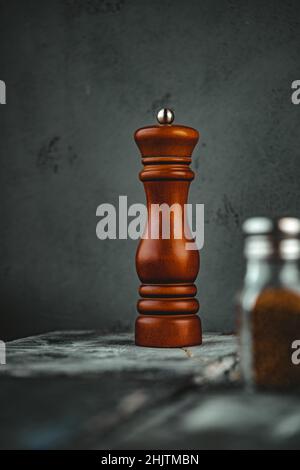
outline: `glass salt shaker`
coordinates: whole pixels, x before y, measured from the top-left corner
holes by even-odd
[[[287,217],[274,220],[263,218],[253,218],[246,220],[243,226],[245,237],[245,256],[247,261],[246,272],[243,287],[239,297],[239,312],[238,319],[239,343],[242,375],[247,385],[251,387],[277,389],[296,388],[300,386],[300,274],[299,270],[300,248],[300,219]]]

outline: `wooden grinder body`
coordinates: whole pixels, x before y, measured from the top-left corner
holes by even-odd
[[[187,243],[191,243],[190,237],[185,238],[187,230],[182,230],[181,238],[174,237],[174,230],[178,221],[185,227],[184,214],[184,206],[188,201],[188,194],[190,183],[194,177],[194,172],[189,168],[192,152],[200,137],[196,130],[185,126],[178,126],[166,124],[138,129],[135,134],[135,140],[140,150],[144,167],[140,174],[140,179],[144,185],[147,200],[148,218],[147,225],[148,237],[140,240],[136,256],[136,267],[139,278],[142,283],[139,290],[140,298],[137,305],[139,315],[136,321],[135,330],[135,341],[138,346],[161,347],[178,347],[198,345],[202,342],[201,322],[198,316],[199,304],[195,297],[197,290],[194,283],[198,273],[200,263],[198,250],[186,250]],[[161,238],[162,230],[162,218],[156,219],[152,217],[153,205],[167,204],[171,209],[174,204],[179,205],[182,210],[178,212],[170,210],[170,238]],[[160,234],[158,238],[151,238],[152,232]],[[160,223],[158,227],[153,227],[155,220]]]

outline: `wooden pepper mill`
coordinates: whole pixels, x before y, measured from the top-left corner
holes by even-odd
[[[137,307],[139,314],[135,327],[135,341],[138,346],[159,347],[178,347],[198,345],[202,342],[201,320],[198,316],[199,304],[195,297],[197,290],[194,283],[199,270],[199,250],[186,250],[186,242],[192,242],[183,230],[180,239],[174,237],[174,228],[178,222],[185,223],[175,218],[184,216],[184,206],[187,202],[190,182],[194,179],[194,173],[189,167],[193,150],[199,140],[199,133],[194,129],[186,126],[172,125],[174,118],[173,112],[168,109],[163,109],[158,112],[157,118],[159,125],[155,125],[138,129],[134,137],[141,154],[144,167],[139,176],[144,185],[147,201],[148,217],[146,231],[151,232],[150,227],[154,220],[151,216],[154,205],[166,204],[170,207],[174,204],[180,205],[182,209],[182,215],[171,213],[170,239],[164,239],[160,236],[154,239],[149,236],[140,240],[136,256],[136,267],[139,278],[142,283],[139,290],[141,298],[138,302]]]

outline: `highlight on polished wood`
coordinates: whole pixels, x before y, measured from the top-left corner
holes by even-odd
[[[200,259],[198,250],[186,250],[186,243],[192,241],[184,232],[180,238],[174,237],[174,228],[184,212],[184,206],[188,201],[188,193],[190,184],[194,177],[194,173],[190,167],[192,153],[199,139],[199,132],[192,128],[180,125],[173,125],[174,113],[168,109],[162,109],[157,114],[158,125],[148,126],[137,130],[134,137],[141,154],[144,167],[139,176],[144,185],[147,201],[148,217],[146,231],[153,224],[152,209],[154,205],[166,204],[170,207],[176,204],[181,208],[180,214],[172,211],[172,220],[171,235],[168,239],[160,237],[156,238],[149,237],[141,239],[136,254],[136,268],[141,284],[139,291],[140,297],[137,304],[137,309],[139,313],[135,326],[135,341],[138,346],[159,347],[178,347],[199,345],[202,341],[201,321],[197,313],[199,309],[199,304],[195,296],[197,292],[195,282],[199,269]]]

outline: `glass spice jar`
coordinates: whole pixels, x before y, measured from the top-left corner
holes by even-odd
[[[238,322],[241,368],[244,380],[251,387],[278,389],[296,388],[300,387],[300,368],[299,361],[293,361],[296,346],[300,344],[300,274],[299,270],[300,248],[300,219],[287,217],[275,220],[265,218],[253,218],[246,220],[243,226],[245,237],[245,254],[247,261],[246,273],[243,288],[239,296],[239,315]]]

